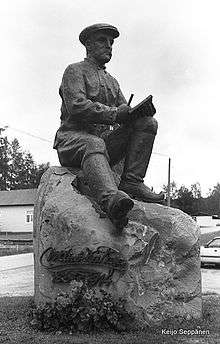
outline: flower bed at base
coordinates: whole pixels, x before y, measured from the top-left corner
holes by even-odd
[[[32,326],[39,330],[59,331],[72,333],[79,332],[91,333],[92,332],[102,332],[106,330],[113,330],[117,332],[128,331],[134,328],[135,324],[135,318],[134,314],[126,310],[126,301],[121,298],[116,300],[108,293],[102,289],[98,290],[92,289],[85,284],[81,282],[72,281],[70,292],[60,292],[53,302],[49,302],[42,306],[34,307],[33,314]]]

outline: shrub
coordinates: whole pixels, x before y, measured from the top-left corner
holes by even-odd
[[[47,302],[46,304],[33,308],[33,315],[32,326],[40,330],[54,331],[83,332],[91,332],[98,331],[113,330],[118,332],[131,330],[134,326],[135,320],[134,314],[126,310],[126,300],[122,298],[113,299],[112,295],[103,290],[98,290],[90,289],[85,283],[73,281],[69,292],[60,292],[53,302]]]

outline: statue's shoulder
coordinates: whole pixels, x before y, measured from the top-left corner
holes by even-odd
[[[78,70],[83,70],[85,68],[85,64],[84,61],[79,61],[81,62],[72,63],[67,66],[64,72],[64,73],[73,70],[71,71]]]
[[[119,87],[119,83],[115,77],[111,75],[107,70],[106,72],[108,75],[112,80],[114,84],[118,87]]]

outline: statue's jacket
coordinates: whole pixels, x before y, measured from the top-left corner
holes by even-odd
[[[54,145],[55,149],[62,144],[66,144],[68,135],[74,135],[74,132],[82,131],[82,132],[99,136],[110,127],[108,125],[115,125],[116,111],[118,106],[127,103],[121,91],[117,80],[106,71],[104,66],[99,66],[94,60],[87,58],[83,61],[72,64],[67,67],[64,73],[59,91],[62,100],[61,111],[61,124],[56,134]]]

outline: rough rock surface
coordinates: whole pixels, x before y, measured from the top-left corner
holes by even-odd
[[[121,296],[127,299],[128,309],[134,311],[140,321],[148,324],[157,323],[166,318],[180,315],[189,318],[196,318],[201,316],[201,282],[199,248],[199,229],[193,219],[179,210],[155,204],[149,204],[135,201],[135,206],[129,214],[129,223],[120,235],[106,216],[92,200],[79,192],[76,175],[62,167],[51,167],[43,176],[40,184],[34,214],[34,248],[35,270],[35,300],[37,304],[53,299],[59,290],[68,290],[71,279],[86,279],[92,287],[105,289],[116,297]]]

